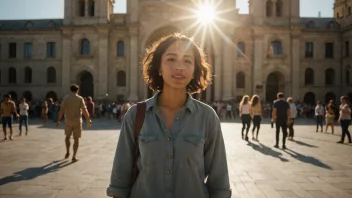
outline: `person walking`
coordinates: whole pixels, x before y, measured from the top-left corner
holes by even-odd
[[[262,107],[260,103],[260,99],[258,95],[253,95],[250,102],[250,114],[253,121],[252,138],[252,140],[256,141],[260,141],[258,139],[259,129],[260,131],[260,126],[262,118]],[[256,134],[256,136],[254,136],[255,129],[257,129]]]
[[[325,131],[327,134],[328,126],[331,126],[332,130],[332,134],[334,134],[334,126],[335,112],[336,108],[335,107],[334,102],[335,101],[331,100],[330,99],[329,104],[326,105],[326,111],[325,109],[326,114],[325,119],[326,117],[326,129]]]
[[[12,128],[13,118],[12,120],[13,115],[15,115],[17,119],[19,116],[17,113],[16,107],[15,103],[11,100],[9,95],[7,94],[4,95],[4,100],[1,104],[0,113],[0,115],[2,119],[2,123],[4,136],[4,140],[7,140],[7,133],[6,126],[8,126],[10,133],[9,139],[12,140],[13,129]]]
[[[346,134],[350,143],[352,143],[352,141],[350,133],[348,129],[351,121],[351,109],[348,103],[348,97],[344,96],[342,96],[340,100],[341,100],[341,104],[339,110],[340,108],[339,114],[339,118],[338,120],[341,125],[342,131],[342,133],[341,140],[337,142],[343,144],[345,139]]]
[[[294,141],[294,130],[293,128],[295,119],[297,115],[297,109],[295,103],[293,101],[292,97],[290,97],[287,99],[288,105],[289,103],[290,113],[290,118],[291,120],[289,124],[288,125],[289,132],[288,139],[292,141]]]
[[[316,125],[316,131],[317,133],[320,125],[321,128],[321,132],[323,132],[323,123],[324,107],[322,105],[321,101],[317,101],[317,106],[315,108]]]
[[[239,108],[240,108],[239,116],[241,117],[242,123],[242,139],[245,139],[247,142],[248,140],[248,134],[250,127],[251,121],[250,110],[250,106],[249,102],[250,98],[248,95],[244,95],[241,100]],[[244,130],[246,130],[246,134],[244,137]]]
[[[79,161],[76,157],[77,152],[79,145],[79,139],[82,133],[82,112],[87,122],[87,127],[90,128],[92,123],[84,101],[83,97],[78,95],[79,86],[74,84],[70,86],[71,93],[64,98],[61,104],[60,109],[59,115],[56,122],[57,124],[57,128],[59,127],[61,119],[65,113],[65,133],[66,137],[65,140],[66,148],[66,152],[65,159],[69,158],[70,152],[69,153],[70,147],[70,137],[73,135],[74,142],[73,147],[73,153],[72,162]]]
[[[148,51],[143,61],[143,76],[150,88],[158,92],[151,98],[145,101],[145,106],[133,105],[127,112],[123,121],[114,159],[111,176],[110,184],[107,190],[107,195],[116,198],[163,198],[167,197],[184,198],[205,198],[209,197],[230,198],[231,194],[225,148],[219,119],[212,107],[192,98],[191,94],[204,90],[211,82],[211,70],[200,48],[190,39],[180,34],[174,34],[157,40]],[[135,134],[136,115],[142,112],[145,113],[144,121],[137,139],[133,138]],[[134,183],[132,174],[135,167],[140,171]],[[139,146],[139,157],[134,157],[135,147]],[[134,166],[134,160],[139,166]]]
[[[280,92],[280,93],[277,94],[277,99],[273,106],[273,108],[272,117],[275,123],[276,127],[276,141],[275,148],[279,148],[279,147],[280,127],[282,130],[283,134],[282,145],[282,149],[287,149],[286,145],[287,127],[291,122],[291,113],[289,104],[284,100],[284,94]]]
[[[22,133],[22,123],[24,123],[26,131],[26,135],[28,135],[28,114],[29,106],[26,102],[26,99],[25,98],[21,98],[21,103],[19,105],[20,114],[19,123],[19,130],[20,134],[19,134],[21,137]]]

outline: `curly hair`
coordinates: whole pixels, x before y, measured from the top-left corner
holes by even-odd
[[[252,107],[256,106],[259,102],[260,99],[258,95],[253,95],[251,99],[250,103]]]
[[[212,81],[210,66],[207,62],[206,57],[201,49],[195,44],[193,40],[184,35],[179,33],[175,33],[168,36],[164,37],[153,43],[151,47],[147,49],[146,53],[142,61],[143,73],[144,80],[153,91],[159,91],[163,90],[164,83],[163,78],[159,74],[161,63],[162,56],[167,49],[176,41],[182,41],[186,42],[193,52],[195,63],[194,61],[195,68],[194,73],[194,77],[188,85],[186,89],[189,94],[198,93],[206,89],[209,84],[211,84],[211,79]]]

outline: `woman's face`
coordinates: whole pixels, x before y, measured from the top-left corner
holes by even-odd
[[[194,74],[195,64],[195,60],[194,55],[192,50],[189,46],[185,41],[176,41],[166,49],[163,55],[162,53],[161,64],[159,74],[161,74],[164,81],[164,88],[182,89],[186,90],[187,85],[189,84],[192,79]]]

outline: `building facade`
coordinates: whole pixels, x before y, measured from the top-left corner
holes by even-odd
[[[193,37],[201,45],[211,64],[214,76],[212,85],[205,91],[196,96],[201,99],[207,101],[239,99],[244,94],[259,94],[263,100],[271,101],[276,97],[276,93],[281,91],[297,100],[313,103],[317,100],[325,101],[331,99],[336,100],[338,96],[344,94],[352,97],[350,43],[351,37],[350,24],[352,24],[351,12],[352,0],[336,0],[334,4],[334,18],[300,18],[299,0],[249,0],[249,14],[238,14],[235,0],[225,0],[216,8],[221,11],[218,18],[222,18],[211,25],[203,26],[193,17],[196,6],[189,0],[166,1],[156,0],[127,0],[127,14],[113,14],[114,0],[65,0],[64,19],[32,20],[12,20],[0,21],[0,93],[9,93],[16,98],[24,96],[28,99],[42,99],[48,97],[60,98],[67,94],[71,83],[80,84],[82,96],[92,96],[96,99],[123,100],[139,100],[149,97],[153,94],[144,83],[140,63],[147,47],[160,37],[176,32],[180,32]]]

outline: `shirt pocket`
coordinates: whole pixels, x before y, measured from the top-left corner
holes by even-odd
[[[202,161],[204,153],[203,151],[204,149],[205,140],[203,137],[199,136],[184,136],[185,145],[184,148],[185,153],[187,153],[187,163],[191,166],[199,166]]]
[[[141,134],[139,137],[139,147],[142,165],[146,166],[150,166],[154,165],[156,160],[155,157],[156,155],[157,157],[158,145],[158,141],[157,143],[158,137],[158,135],[154,134]]]

